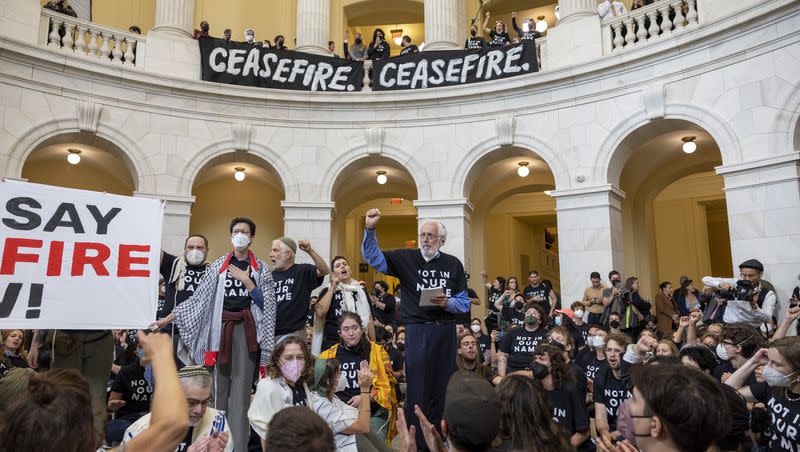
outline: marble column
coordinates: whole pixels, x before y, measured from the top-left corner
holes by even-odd
[[[296,50],[298,51],[320,55],[331,55],[327,45],[330,38],[330,21],[331,9],[330,0],[297,0],[297,19],[296,28],[297,46]]]
[[[596,9],[598,4],[597,0],[558,0],[560,16],[558,23],[560,24],[566,21],[574,20],[580,17],[585,17],[597,14]]]
[[[466,6],[464,0],[424,0],[424,18],[425,44],[424,51],[461,49],[463,40],[468,30],[468,24],[466,20]]]
[[[413,201],[418,213],[418,223],[420,227],[425,220],[437,220],[442,222],[447,230],[447,238],[441,251],[456,256],[462,263],[467,273],[476,273],[469,268],[470,244],[470,225],[473,208],[468,199],[455,199],[451,200],[437,200]]]
[[[312,247],[326,262],[330,262],[332,237],[332,214],[334,206],[334,202],[309,202],[281,201],[284,212],[284,236],[290,237],[296,241],[303,240],[309,240]],[[309,255],[303,252],[298,252],[296,262],[301,263],[314,263]]]
[[[800,159],[797,152],[751,162],[720,166],[715,169],[724,178],[733,265],[732,276],[739,277],[738,265],[746,260],[754,258],[762,262],[764,269],[763,279],[770,281],[775,287],[778,300],[774,313],[780,324],[788,307],[788,300],[794,287],[798,285],[798,275],[800,267],[800,183]],[[797,330],[793,327],[789,331],[794,335]],[[714,275],[730,277],[732,275]]]
[[[603,43],[600,20],[596,10],[597,0],[559,0],[560,18],[554,27],[547,31],[547,54],[551,56],[548,62],[548,68],[553,69],[575,65],[601,57],[603,53]]]
[[[597,271],[604,275],[614,268],[624,275],[621,203],[624,198],[624,193],[612,184],[578,189],[553,191],[551,195],[556,199],[558,232],[561,299],[568,304],[575,300],[582,300],[583,292],[590,282],[589,278],[590,272]]]
[[[163,224],[162,241],[162,249],[174,255],[182,255],[185,241],[190,232],[190,225],[191,209],[196,197],[190,196],[166,195],[155,193],[134,192],[133,196],[137,197],[155,199],[162,199],[166,200]]]
[[[193,24],[195,8],[195,0],[157,0],[156,5],[156,9],[155,24],[152,30],[163,33],[177,36],[188,37],[192,37]]]

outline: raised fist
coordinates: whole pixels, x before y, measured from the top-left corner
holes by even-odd
[[[367,229],[374,229],[380,219],[380,210],[376,208],[368,210],[366,214],[366,223],[365,225]]]

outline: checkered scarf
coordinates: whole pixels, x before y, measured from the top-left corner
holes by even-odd
[[[219,258],[209,266],[192,296],[174,309],[176,317],[175,323],[181,333],[181,341],[178,347],[178,355],[184,362],[194,364],[204,364],[206,352],[219,352],[223,293],[226,271],[233,253],[231,252]],[[260,364],[262,367],[267,365],[274,347],[274,336],[276,316],[276,300],[271,272],[266,264],[257,259],[250,251],[249,258],[251,265],[251,276],[263,295],[264,301],[263,309],[253,303],[250,308],[256,324],[257,340],[261,348]]]

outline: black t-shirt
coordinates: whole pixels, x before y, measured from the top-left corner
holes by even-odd
[[[352,397],[360,395],[360,386],[358,380],[358,373],[361,361],[365,360],[369,361],[369,353],[366,358],[362,357],[357,350],[351,350],[341,345],[337,349],[336,358],[340,364],[340,370],[347,381],[346,387],[344,391],[335,393],[343,402],[348,403]]]
[[[502,310],[501,317],[502,322],[501,323],[502,326],[515,325],[524,326],[524,318],[525,316],[524,311],[517,310],[511,305],[504,305]]]
[[[236,312],[246,309],[250,309],[251,305],[251,297],[249,292],[242,282],[229,275],[226,270],[226,276],[224,294],[223,309],[229,311]],[[238,260],[234,254],[230,259],[230,264],[238,268],[243,270],[247,269],[250,264],[249,260]]]
[[[389,59],[390,55],[390,48],[388,43],[384,40],[376,44],[370,43],[367,53],[368,59],[372,60],[383,59]]]
[[[496,307],[496,303],[499,298],[503,293],[503,290],[497,290],[492,287],[488,289],[488,310],[495,312],[501,311]]]
[[[598,359],[595,351],[589,351],[582,356],[580,362],[578,363],[585,373],[586,378],[594,380],[596,378],[596,374],[605,363],[607,361],[604,359],[602,360]]]
[[[307,397],[304,387],[300,384],[297,384],[293,387],[291,387],[292,395],[292,406],[308,406]]]
[[[401,56],[411,54],[418,53],[419,51],[418,47],[416,45],[410,44],[402,49],[400,53]]]
[[[624,401],[632,397],[628,384],[623,380],[615,377],[610,367],[606,362],[597,372],[594,381],[594,385],[593,402],[604,404],[606,412],[610,431],[616,431],[616,422],[619,408]]]
[[[756,383],[748,385],[754,398],[764,404],[771,415],[771,422],[769,446],[769,452],[787,451],[800,451],[800,433],[798,429],[800,425],[800,399],[800,394],[792,393],[791,397],[796,401],[789,400],[786,388],[771,388],[767,383]]]
[[[526,301],[535,296],[540,296],[540,301],[536,302],[544,309],[545,315],[549,315],[551,307],[549,299],[550,291],[550,287],[544,284],[540,283],[536,286],[528,285],[524,288],[523,293]]]
[[[581,325],[576,325],[577,330],[580,334],[580,342],[576,342],[576,348],[583,347],[586,343],[588,337],[589,325],[585,323]],[[576,336],[573,335],[573,340],[576,340]]]
[[[568,383],[563,388],[547,391],[547,397],[550,405],[553,411],[553,421],[571,435],[577,432],[589,430],[590,425],[589,418],[585,403],[585,399],[573,383]]]
[[[121,368],[111,387],[111,391],[121,393],[125,404],[117,412],[116,418],[134,421],[150,411],[150,406],[153,395],[153,388],[149,387],[145,378],[145,368],[137,362]]]
[[[507,44],[511,43],[510,37],[507,32],[498,33],[494,30],[490,30],[490,36],[489,47],[496,47],[503,46]]]
[[[176,452],[186,452],[188,448],[192,445],[193,431],[194,427],[190,426],[188,430],[186,435],[181,443],[176,447]]]
[[[466,294],[467,287],[466,276],[462,263],[454,256],[441,252],[427,263],[419,250],[401,249],[383,251],[387,267],[385,274],[399,278],[401,283],[402,303],[400,303],[401,319],[403,324],[421,323],[433,321],[455,320],[454,314],[439,307],[419,307],[419,298],[423,288],[433,288],[444,287],[448,297],[461,293]]]
[[[722,361],[714,370],[714,376],[718,381],[722,382],[722,376],[726,373],[733,374],[736,370],[731,362],[732,361]],[[748,376],[743,385],[752,385],[757,383],[755,375],[755,372],[751,372]]]
[[[324,277],[317,277],[317,267],[311,264],[295,264],[285,270],[280,271],[276,270],[272,271],[277,307],[275,331],[276,337],[297,331],[304,327],[306,320],[311,292],[322,283]]]
[[[388,347],[387,352],[392,366],[392,370],[397,372],[402,370],[404,365],[404,356],[400,351],[393,347]]]
[[[323,333],[323,339],[322,350],[326,350],[335,344],[339,342],[340,338],[338,332],[338,319],[344,311],[343,304],[344,302],[341,290],[337,290],[333,294],[328,311],[325,318],[325,323]],[[321,300],[329,290],[329,287],[325,287],[319,294],[317,299]],[[368,297],[366,290],[364,290],[364,294]],[[358,295],[353,294],[354,298]]]
[[[520,41],[533,41],[537,38],[541,38],[542,34],[537,31],[533,30],[535,31],[523,31],[523,32],[519,34]]]
[[[464,48],[466,50],[477,50],[482,49],[486,47],[486,40],[482,37],[470,37],[465,41]]]
[[[537,345],[547,336],[544,328],[542,326],[531,332],[522,327],[516,328],[507,333],[500,346],[500,351],[509,355],[507,361],[506,374],[516,371],[523,370],[530,367],[533,360],[533,352]]]
[[[475,336],[475,337],[479,351],[479,361],[484,363],[485,361],[486,352],[491,350],[491,338],[484,334],[479,335],[481,336]]]
[[[165,251],[160,267],[160,273],[165,282],[165,293],[163,309],[159,311],[158,318],[162,318],[171,313],[174,307],[191,297],[198,286],[207,269],[207,265],[203,264],[195,266],[190,265],[186,265],[183,279],[184,281],[184,286],[182,290],[178,291],[176,287],[177,281],[172,281],[174,274],[176,263],[179,258],[166,252]],[[161,306],[160,299],[159,306]]]
[[[577,364],[573,359],[568,364],[572,372],[575,377],[575,387],[581,397],[585,399],[586,394],[588,390],[588,383],[586,375],[582,367]]]
[[[372,317],[384,325],[390,325],[394,323],[395,310],[396,304],[394,297],[390,294],[386,293],[380,297],[378,301],[385,304],[384,310],[370,302],[370,306]]]

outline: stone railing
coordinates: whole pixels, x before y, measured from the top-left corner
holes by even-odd
[[[145,50],[146,38],[141,35],[121,31],[51,11],[42,8],[40,28],[40,44],[67,53],[100,61],[105,63],[122,65],[132,67],[139,65]]]
[[[659,0],[654,3],[602,23],[604,54],[610,54],[618,51],[631,49],[698,25],[697,0]]]

